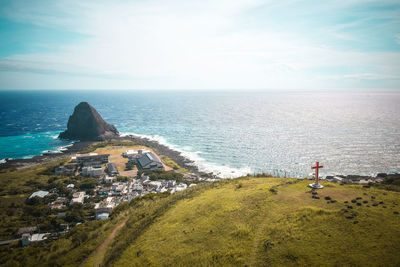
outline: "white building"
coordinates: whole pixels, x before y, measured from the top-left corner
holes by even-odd
[[[42,198],[48,195],[49,193],[48,191],[44,191],[40,190],[41,191],[34,192],[29,198],[37,197]]]
[[[111,213],[112,208],[100,208],[96,210],[95,213],[96,220],[104,220],[108,219]]]
[[[92,177],[97,177],[95,178],[101,177],[104,173],[104,172],[101,166],[89,166],[87,167],[83,167],[82,170],[82,174],[83,176]]]
[[[125,194],[127,191],[127,185],[121,182],[121,183],[116,182],[118,183],[113,183],[111,187],[112,191],[114,191],[113,195],[118,195]]]
[[[108,212],[103,212],[99,213],[96,213],[96,219],[99,220],[105,220],[109,218],[110,213]]]
[[[139,191],[139,192],[143,191],[143,186],[140,184],[134,184],[132,187],[132,191]]]
[[[138,151],[134,150],[125,150],[127,151],[123,153],[123,157],[134,157],[138,155]]]
[[[107,183],[111,183],[115,181],[116,179],[116,177],[114,177],[106,175],[103,179],[103,182]]]
[[[116,199],[113,197],[108,197],[104,200],[105,206],[105,207],[113,209],[111,208],[113,208],[117,205],[115,205]]]
[[[32,234],[27,233],[23,234],[21,239],[23,247],[28,245],[32,242],[39,242],[43,241],[47,239],[48,235],[50,235],[50,233],[38,233]]]
[[[148,183],[153,189],[158,189],[162,187],[162,183],[159,181],[152,181]]]
[[[86,196],[85,193],[86,192],[84,192],[80,191],[82,192],[77,192],[73,194],[73,197],[71,201],[71,204],[76,203],[81,203],[83,204],[85,196]]]
[[[177,192],[185,190],[187,187],[187,185],[182,183],[178,185],[171,191],[173,192]]]
[[[176,181],[172,180],[168,180],[167,185],[168,188],[172,188],[176,186]]]

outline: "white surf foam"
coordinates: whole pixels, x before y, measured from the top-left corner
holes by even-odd
[[[208,161],[200,156],[201,152],[197,151],[198,152],[178,151],[185,157],[193,161],[200,171],[211,173],[219,177],[226,178],[235,178],[246,175],[253,172],[249,167],[236,168],[228,165],[219,165]]]
[[[194,165],[198,167],[199,171],[203,172],[212,173],[217,176],[223,178],[235,178],[249,174],[247,173],[252,173],[252,170],[248,167],[237,168],[226,165],[219,165],[208,161],[199,155],[204,153],[200,151],[189,151],[190,147],[186,146],[182,147],[172,144],[168,143],[164,137],[157,135],[152,136],[148,135],[138,134],[130,132],[125,132],[121,133],[121,137],[133,135],[131,136],[147,139],[151,141],[155,141],[161,144],[166,146],[175,151],[180,152],[182,156],[194,162]]]
[[[58,148],[57,150],[61,152],[64,151],[68,150],[68,146],[69,147],[73,146],[73,142],[72,144],[69,144]]]
[[[68,147],[71,147],[73,144],[74,143],[70,144],[64,146],[58,147],[53,150],[45,150],[41,152],[43,153],[61,153],[68,150]]]

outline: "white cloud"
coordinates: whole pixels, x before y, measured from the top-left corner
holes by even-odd
[[[326,86],[326,81],[332,81],[331,76],[320,75],[313,70],[323,67],[342,66],[350,67],[356,70],[369,65],[377,71],[376,77],[384,73],[389,77],[399,77],[400,53],[374,53],[347,51],[318,45],[295,31],[278,32],[266,25],[261,30],[243,27],[241,17],[250,9],[266,3],[259,1],[220,0],[210,1],[159,1],[124,1],[112,2],[50,1],[45,5],[21,5],[17,2],[4,11],[15,20],[28,22],[43,26],[64,27],[72,31],[87,35],[86,39],[74,44],[65,44],[60,52],[16,55],[0,60],[0,70],[6,71],[33,72],[52,75],[86,76],[95,77],[94,84],[105,84],[117,88],[305,88]],[[371,76],[365,76],[361,70],[358,78],[369,80]],[[338,34],[335,29],[327,29],[334,34]],[[113,83],[103,81],[113,78]],[[340,36],[343,40],[352,36]],[[274,0],[270,5],[277,5]]]

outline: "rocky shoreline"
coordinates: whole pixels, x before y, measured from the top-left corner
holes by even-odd
[[[36,156],[29,159],[10,159],[5,162],[0,164],[0,170],[11,168],[17,169],[30,167],[35,165],[49,162],[63,159],[64,158],[80,152],[87,149],[92,144],[99,141],[82,141],[74,143],[66,148],[65,150],[58,153]],[[175,150],[154,140],[133,135],[129,135],[115,138],[111,140],[123,140],[132,141],[140,145],[151,147],[156,150],[158,154],[166,156],[170,158],[180,166],[180,167],[185,168],[198,175],[202,176],[213,177],[212,173],[201,172],[192,160],[182,156],[181,152]],[[345,182],[359,183],[360,181],[375,180],[380,181],[385,179],[390,174],[380,173],[376,177],[361,175],[346,175],[326,176],[324,180],[339,182]],[[394,174],[390,176],[399,176],[400,174]]]
[[[58,153],[36,156],[29,159],[9,159],[4,163],[0,164],[0,170],[11,168],[25,168],[40,164],[63,159],[67,156],[70,156],[84,150],[88,148],[92,144],[97,142],[94,141],[85,141],[81,142],[76,142],[69,146],[65,150]],[[166,156],[170,158],[174,161],[181,167],[188,169],[194,173],[205,176],[211,175],[206,173],[199,171],[197,166],[195,166],[194,162],[183,156],[182,156],[180,152],[173,150],[167,146],[161,144],[156,141],[145,138],[130,135],[113,139],[114,140],[126,140],[135,142],[141,145],[148,146],[154,148],[160,154]]]

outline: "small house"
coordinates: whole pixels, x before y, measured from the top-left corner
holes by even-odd
[[[30,242],[40,242],[46,240],[50,234],[51,233],[39,233],[35,234],[32,234],[30,238]]]
[[[176,181],[172,180],[168,180],[167,185],[168,188],[172,188],[175,187],[176,183]]]
[[[108,219],[111,213],[111,209],[109,208],[100,208],[95,211],[95,216],[96,220],[104,220]]]
[[[60,209],[65,208],[65,204],[67,203],[67,198],[65,197],[57,197],[57,199],[48,205],[52,209]]]
[[[157,190],[158,189],[162,187],[162,183],[159,181],[151,181],[148,185],[153,189]]]
[[[133,158],[137,156],[138,155],[138,151],[134,150],[126,150],[126,152],[125,152],[121,155],[125,158],[129,158],[131,157]]]
[[[182,183],[178,185],[175,187],[175,192],[177,192],[185,190],[187,187],[187,185]]]
[[[104,175],[103,182],[106,183],[111,183],[115,181],[116,179],[116,177],[106,175],[105,177]]]
[[[132,191],[139,191],[139,192],[143,191],[143,186],[139,184],[135,184],[132,188]]]
[[[32,194],[31,195],[29,198],[37,197],[42,198],[48,195],[49,193],[48,191],[44,191],[40,190],[40,191],[35,192]]]
[[[113,163],[108,163],[107,166],[107,173],[111,176],[116,176],[120,173],[119,172],[116,165]]]
[[[85,196],[85,192],[80,191],[82,192],[77,192],[73,194],[73,197],[71,201],[71,204],[77,203],[81,203],[83,204]]]

